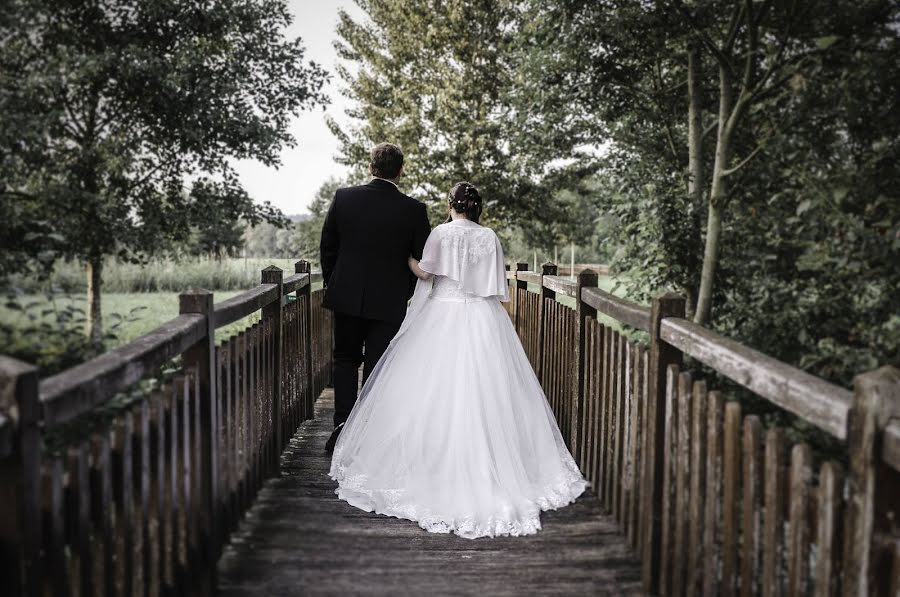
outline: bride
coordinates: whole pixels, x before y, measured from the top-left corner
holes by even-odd
[[[573,503],[587,485],[567,450],[546,399],[501,301],[509,301],[502,248],[494,231],[478,224],[483,201],[473,184],[457,183],[450,194],[448,221],[431,231],[420,262],[410,257],[410,267],[419,280],[403,324],[368,379],[334,449],[330,476],[338,482],[337,497],[362,510],[416,521],[426,531],[472,537],[534,534],[541,528],[540,512]]]

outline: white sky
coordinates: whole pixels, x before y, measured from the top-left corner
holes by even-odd
[[[246,190],[258,202],[269,200],[286,214],[304,214],[320,185],[331,176],[340,176],[346,173],[346,168],[333,161],[339,146],[327,127],[324,118],[325,112],[343,124],[348,122],[343,110],[350,102],[337,91],[342,85],[334,69],[337,59],[332,43],[336,36],[335,30],[339,8],[346,10],[356,18],[364,14],[352,0],[289,0],[288,4],[295,17],[294,23],[286,32],[288,37],[301,37],[306,49],[306,60],[313,60],[325,68],[331,75],[331,82],[324,90],[331,100],[324,113],[320,107],[302,114],[291,122],[290,131],[297,140],[297,145],[281,152],[282,165],[279,169],[267,167],[257,161],[243,160],[233,164]]]

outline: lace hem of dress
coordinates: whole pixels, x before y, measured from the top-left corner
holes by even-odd
[[[566,470],[551,483],[544,486],[525,511],[515,518],[489,516],[485,521],[473,516],[447,516],[413,504],[403,502],[404,489],[390,489],[374,490],[366,487],[367,475],[361,474],[347,475],[345,467],[340,462],[340,453],[335,451],[329,476],[339,484],[335,492],[339,498],[361,509],[417,522],[421,528],[429,532],[445,534],[454,533],[463,538],[473,539],[481,537],[518,536],[534,534],[541,530],[540,513],[547,510],[554,510],[574,502],[587,488],[587,483],[573,461],[566,462]]]

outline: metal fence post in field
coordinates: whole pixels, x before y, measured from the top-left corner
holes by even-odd
[[[271,361],[272,365],[271,394],[272,437],[270,441],[269,456],[266,471],[269,475],[277,469],[282,443],[281,403],[283,371],[282,347],[283,329],[283,309],[285,301],[282,290],[283,276],[283,270],[273,265],[263,269],[261,273],[261,284],[275,284],[278,288],[278,299],[263,307],[262,314],[263,320],[272,320],[272,350]]]
[[[886,366],[857,376],[854,381],[854,396],[847,427],[847,443],[849,458],[844,564],[844,596],[861,597],[872,595],[897,595],[898,586],[890,587],[890,579],[900,583],[900,571],[892,568],[898,566],[898,537],[889,535],[896,532],[898,516],[900,512],[900,473],[888,465],[879,452],[884,444],[884,432],[889,422],[900,420],[900,369]]]
[[[570,448],[572,453],[576,455],[580,454],[583,441],[583,426],[580,424],[584,414],[584,405],[586,394],[584,382],[585,378],[585,341],[587,334],[587,328],[586,321],[588,317],[596,318],[597,310],[581,300],[582,288],[594,288],[598,286],[598,274],[590,270],[585,270],[577,274],[575,291],[576,313],[574,337],[575,337],[575,355],[574,359],[575,371],[571,378],[572,387],[571,394],[574,402],[571,415],[572,444]]]
[[[682,353],[662,340],[660,336],[660,325],[666,317],[685,317],[685,298],[673,293],[666,293],[653,299],[651,306],[649,367],[647,416],[644,438],[645,461],[642,500],[642,530],[643,544],[642,548],[643,584],[645,590],[652,593],[658,593],[661,567],[661,523],[665,438],[664,434],[666,410],[665,399],[667,371],[670,365],[682,366]]]
[[[215,586],[215,563],[218,559],[221,546],[219,468],[219,416],[217,400],[217,388],[214,308],[213,293],[207,290],[191,290],[179,294],[179,314],[202,314],[205,318],[205,335],[182,354],[185,369],[194,369],[197,375],[199,396],[201,436],[202,440],[200,462],[202,496],[205,507],[201,509],[203,520],[202,528],[205,536],[201,538],[202,552],[208,569],[210,587]]]
[[[36,367],[11,358],[0,355],[0,506],[0,582],[14,595],[40,595],[43,578],[40,557],[42,532],[41,493],[41,458],[42,440],[39,426],[40,406],[38,395],[38,371]]]

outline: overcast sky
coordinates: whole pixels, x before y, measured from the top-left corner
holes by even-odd
[[[332,175],[340,176],[346,173],[346,169],[332,160],[337,152],[337,142],[326,126],[324,118],[325,113],[345,123],[344,109],[349,102],[336,92],[341,85],[333,69],[338,58],[332,46],[339,9],[343,8],[356,17],[363,14],[352,0],[289,0],[288,4],[295,16],[294,22],[286,34],[291,37],[301,36],[307,51],[307,58],[316,61],[332,74],[332,80],[326,91],[332,101],[324,112],[319,107],[294,119],[290,128],[298,143],[296,147],[282,151],[282,166],[278,169],[266,167],[256,161],[240,161],[234,165],[246,189],[256,201],[269,200],[286,214],[304,213],[320,185]]]

